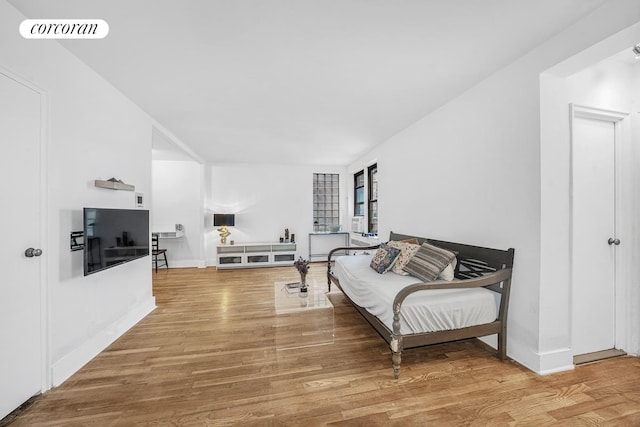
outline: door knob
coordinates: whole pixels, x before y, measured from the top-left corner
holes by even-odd
[[[610,237],[608,240],[608,244],[611,245],[613,244],[618,245],[620,244],[620,240],[616,238],[617,239],[614,239]]]
[[[25,250],[25,256],[28,257],[37,257],[41,255],[42,254],[42,250],[40,249],[29,248]]]

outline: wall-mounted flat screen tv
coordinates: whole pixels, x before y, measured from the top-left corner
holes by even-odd
[[[84,248],[84,276],[100,271],[149,255],[150,251],[149,244],[149,210],[133,209],[84,208],[83,213],[85,243]]]

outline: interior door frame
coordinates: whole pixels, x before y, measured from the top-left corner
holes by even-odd
[[[614,196],[615,200],[614,213],[614,228],[616,236],[620,235],[623,241],[631,242],[629,218],[625,216],[621,207],[621,202],[625,196],[621,192],[623,176],[622,170],[623,166],[622,159],[628,149],[629,139],[629,113],[592,107],[570,103],[570,154],[569,181],[570,185],[569,220],[570,286],[571,294],[570,303],[572,312],[575,291],[574,284],[574,272],[573,257],[574,253],[573,242],[574,207],[573,193],[574,183],[574,123],[576,118],[598,120],[612,123],[614,127]],[[624,350],[628,348],[628,334],[631,330],[630,324],[632,320],[629,297],[629,275],[623,267],[625,260],[629,260],[630,245],[622,245],[616,247],[614,262],[614,290],[615,294],[614,341],[615,348]],[[570,328],[572,340],[574,327],[572,315],[570,318]]]
[[[40,329],[41,357],[40,367],[41,373],[41,393],[50,389],[52,382],[51,377],[50,340],[49,321],[50,301],[47,278],[49,253],[48,236],[48,161],[47,149],[49,138],[50,109],[48,92],[0,64],[0,74],[32,90],[40,95],[40,150],[39,163],[40,173],[39,192],[40,214],[39,224],[40,228],[39,247],[43,249],[43,256],[39,258],[40,266],[40,300],[41,322]]]

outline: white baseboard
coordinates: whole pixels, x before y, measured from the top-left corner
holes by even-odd
[[[110,326],[104,329],[88,340],[71,352],[52,364],[51,371],[52,386],[56,387],[60,385],[113,342],[150,313],[156,308],[154,296],[147,299],[129,312],[123,317]]]
[[[522,365],[540,375],[547,375],[574,369],[575,367],[572,362],[573,358],[571,349],[567,348],[541,353],[533,353],[523,358],[521,353],[514,357],[511,353],[507,355]],[[497,348],[497,334],[479,338],[484,343],[494,348]]]
[[[169,260],[169,268],[203,268],[207,266],[204,260]],[[165,268],[164,266],[159,266],[159,270]]]
[[[541,375],[546,375],[574,369],[573,358],[573,352],[571,348],[563,348],[545,352],[540,352],[537,354],[539,359],[537,372]]]
[[[538,352],[518,341],[517,338],[510,337],[508,344],[508,356],[523,366],[540,375],[547,375],[555,373],[574,369],[572,348],[561,348],[543,352]]]
[[[557,373],[571,370],[575,369],[575,365],[571,364],[572,365],[568,365],[557,367],[552,369],[542,370],[538,372],[536,372],[540,375],[548,375]]]
[[[509,336],[507,343],[507,356],[523,366],[534,372],[539,373],[539,357],[535,350],[531,348],[513,336]]]

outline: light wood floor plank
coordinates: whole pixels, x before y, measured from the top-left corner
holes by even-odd
[[[301,425],[364,426],[413,425],[455,426],[520,425],[598,425],[629,426],[640,425],[640,359],[627,356],[581,365],[572,371],[541,377],[511,361],[499,361],[492,350],[475,339],[404,351],[400,380],[393,380],[389,349],[381,338],[338,293],[329,296],[335,308],[280,315],[275,314],[273,284],[277,281],[294,281],[297,277],[293,266],[247,270],[183,269],[160,270],[154,277],[154,292],[158,308],[63,384],[35,399],[33,404],[13,418],[10,426],[294,426]],[[323,264],[313,264],[309,278],[325,284]]]

